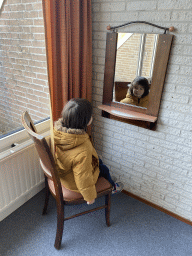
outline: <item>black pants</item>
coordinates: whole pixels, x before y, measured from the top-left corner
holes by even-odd
[[[99,159],[99,166],[100,172],[99,177],[103,177],[111,183],[114,188],[116,187],[116,186],[113,180],[112,179],[110,174],[109,171],[108,167],[105,165],[103,163],[101,159]]]

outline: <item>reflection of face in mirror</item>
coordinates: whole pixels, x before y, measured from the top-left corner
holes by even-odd
[[[131,82],[137,77],[144,77],[148,80],[150,85],[152,79],[153,73],[154,61],[156,52],[156,48],[158,40],[158,34],[148,34],[126,33],[118,33],[117,47],[116,58],[114,91],[114,95],[113,100],[120,102],[128,96],[126,96],[130,90],[129,89],[127,93],[127,85],[129,86]],[[141,102],[144,100],[143,96],[140,96],[140,103],[132,102],[123,102],[124,103],[147,108],[148,103],[142,104]],[[133,92],[133,97],[139,98],[139,91],[135,92],[135,96]]]
[[[148,80],[144,77],[136,77],[132,82],[130,85],[125,98],[119,102],[129,104],[142,107],[147,108],[149,101],[149,85]]]
[[[137,84],[133,86],[133,95],[138,98],[141,98],[144,93],[144,88],[139,84]]]

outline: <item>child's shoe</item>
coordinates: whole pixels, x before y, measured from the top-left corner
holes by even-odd
[[[112,194],[114,194],[119,193],[123,190],[124,186],[122,182],[116,182],[115,184],[116,186],[117,187],[112,190]]]

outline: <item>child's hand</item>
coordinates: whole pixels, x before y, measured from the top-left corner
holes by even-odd
[[[89,205],[94,203],[95,201],[95,199],[91,200],[93,201],[87,201],[88,206]]]

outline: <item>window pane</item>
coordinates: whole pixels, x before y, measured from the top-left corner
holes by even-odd
[[[116,58],[115,77],[115,81],[131,82],[136,76],[138,65],[138,55],[139,57],[141,35],[140,34],[126,33],[118,33],[118,37],[117,54]]]
[[[25,1],[22,3],[10,1],[12,2],[5,1],[1,11],[0,35],[1,39],[0,58],[0,136],[14,131],[22,127],[21,120],[21,115],[23,111],[28,110],[34,122],[46,118],[50,115],[49,106],[49,95],[47,73],[46,52],[45,45],[44,26],[42,8],[42,1],[38,1],[33,5],[31,4],[31,0]]]
[[[155,56],[156,48],[156,39],[157,35],[155,34],[146,34],[145,41],[143,49],[142,64],[141,72],[141,76],[145,77],[150,78],[152,77],[153,65],[153,61],[154,61],[153,57]]]

